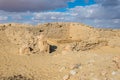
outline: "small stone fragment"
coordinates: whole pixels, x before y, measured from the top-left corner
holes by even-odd
[[[74,64],[70,66],[70,69],[77,69],[82,65],[80,64]]]
[[[104,76],[108,73],[106,71],[102,71],[101,74],[103,76]]]
[[[112,75],[116,75],[116,72],[114,71],[113,70]]]
[[[63,68],[60,68],[59,72],[61,72],[67,68],[65,67],[61,67]]]
[[[116,65],[119,70],[120,68],[120,57],[116,56],[114,58],[113,56],[113,61]]]
[[[63,78],[63,80],[68,80],[70,77],[70,75],[65,75]]]
[[[74,75],[78,72],[75,70],[71,70],[70,73],[72,75]]]
[[[113,61],[118,62],[120,62],[120,57],[116,56],[114,58],[113,56]]]

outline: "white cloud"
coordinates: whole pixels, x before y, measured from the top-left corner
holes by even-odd
[[[4,16],[9,17],[13,20],[10,20],[14,22],[29,23],[34,24],[48,22],[81,22],[92,26],[99,27],[105,27],[120,28],[120,14],[119,16],[120,12],[120,5],[116,5],[116,6],[114,5],[114,6],[110,3],[108,4],[107,2],[110,0],[104,0],[103,2],[99,2],[99,4],[97,4],[86,6],[77,6],[73,8],[67,9],[67,11],[65,12],[52,12],[54,11],[50,12],[20,12],[22,13],[14,12],[11,13],[11,12],[0,11],[0,16]],[[111,5],[113,6],[110,7],[110,5]],[[115,4],[117,3],[113,3]],[[117,4],[119,4],[118,2]],[[106,3],[106,7],[105,5]],[[108,6],[109,5],[109,8]]]
[[[3,21],[8,19],[8,17],[6,16],[0,16],[0,21]]]
[[[66,19],[64,18],[70,15],[71,14],[64,12],[38,12],[34,13],[34,15],[32,19],[35,20],[45,20],[47,21],[52,20],[61,20]]]
[[[42,22],[40,21],[47,22],[61,21],[66,22],[80,22],[85,23],[92,26],[99,27],[108,27],[119,28],[120,22],[119,16],[120,16],[119,14],[120,12],[118,12],[116,13],[117,9],[118,11],[118,7],[116,8],[112,8],[108,10],[108,7],[107,9],[103,7],[103,6],[99,4],[94,4],[96,5],[84,6],[77,6],[74,8],[69,9],[65,12],[38,12],[34,13],[33,20],[34,22],[34,20],[38,20],[38,22]]]

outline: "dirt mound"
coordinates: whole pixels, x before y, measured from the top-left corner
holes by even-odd
[[[96,47],[103,46],[109,46],[113,47],[114,46],[119,47],[119,44],[118,44],[120,40],[119,41],[120,37],[120,30],[106,29],[99,29],[90,27],[82,24],[76,23],[50,23],[46,24],[38,25],[38,28],[39,26],[48,39],[49,40],[50,40],[55,43],[60,44],[68,44],[70,43],[74,45],[79,46],[79,48],[78,46],[79,50],[87,50],[92,49]]]
[[[54,49],[47,46],[53,45],[57,46],[59,52],[59,49],[65,49],[63,48],[67,45],[66,44],[71,46],[71,51],[80,51],[89,50],[98,47],[103,46],[120,47],[120,44],[117,43],[120,43],[120,30],[112,30],[98,29],[87,26],[82,24],[76,23],[50,23],[38,25],[34,27],[30,25],[19,24],[15,24],[11,23],[13,24],[6,24],[1,26],[0,30],[4,30],[9,40],[13,43],[19,46],[20,50],[20,53],[23,52],[26,54],[27,53],[33,53],[48,52],[53,52],[49,50]],[[44,40],[43,38],[41,42],[37,37],[42,35],[44,35]],[[40,48],[44,48],[43,51],[40,51]],[[40,44],[41,46],[41,47],[39,46]],[[61,45],[63,46],[60,46]]]

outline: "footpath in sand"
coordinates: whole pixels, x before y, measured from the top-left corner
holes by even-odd
[[[0,27],[0,80],[120,80],[120,30],[110,29],[99,29],[90,27],[82,24],[76,23],[51,23],[36,25],[36,26],[20,24],[10,23],[12,24],[1,24]]]

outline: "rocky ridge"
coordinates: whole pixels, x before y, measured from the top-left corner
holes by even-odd
[[[0,26],[0,30],[4,31],[6,35],[10,41],[11,42],[15,44],[19,47],[19,50],[20,54],[34,54],[38,53],[38,54],[42,52],[49,53],[56,51],[64,50],[77,51],[83,51],[92,49],[98,47],[103,46],[120,47],[120,44],[117,43],[120,43],[120,30],[108,29],[99,29],[91,27],[78,23],[51,23],[36,25],[36,26],[21,24],[12,23],[10,24],[1,24]]]

